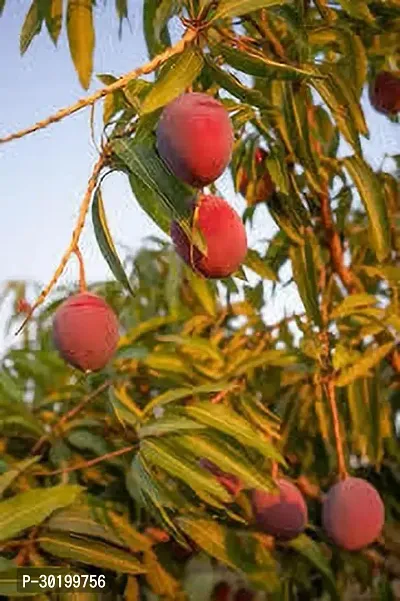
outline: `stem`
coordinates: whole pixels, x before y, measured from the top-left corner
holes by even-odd
[[[325,385],[325,390],[330,406],[332,417],[337,456],[339,477],[343,480],[348,477],[344,456],[342,438],[341,440],[340,428],[339,415],[337,407],[334,381],[329,378]]]
[[[327,243],[330,254],[332,265],[334,270],[340,278],[343,284],[350,294],[356,292],[359,286],[352,273],[346,266],[344,262],[343,251],[339,235],[335,227],[329,201],[329,195],[327,190],[322,194],[320,195],[321,211],[321,219],[327,238]]]
[[[190,29],[185,32],[183,37],[173,46],[167,49],[146,64],[133,70],[122,76],[118,80],[86,97],[79,100],[74,104],[62,109],[33,125],[7,136],[0,138],[0,144],[6,143],[26,136],[30,134],[45,128],[51,124],[58,122],[86,107],[92,105],[102,98],[126,86],[131,80],[136,79],[142,75],[151,73],[173,56],[182,53],[188,44],[189,44],[197,37],[198,33],[196,29]]]
[[[136,448],[135,444],[130,446],[111,452],[101,456],[89,461],[82,462],[73,466],[57,470],[50,472],[44,472],[36,473],[36,475],[47,476],[52,476],[66,473],[81,469],[84,469],[95,465],[108,459],[120,456],[129,452]]]
[[[33,455],[38,454],[38,452],[46,441],[49,439],[56,429],[58,429],[69,420],[76,416],[85,406],[95,398],[102,392],[108,388],[112,382],[111,380],[107,380],[89,394],[84,397],[80,403],[64,414],[58,422],[52,429],[51,433],[47,434],[43,436],[39,439],[31,450],[30,454]]]
[[[78,259],[79,265],[79,285],[80,291],[81,293],[86,292],[87,288],[86,280],[84,263],[82,255],[78,245],[77,245],[73,252],[75,253]]]

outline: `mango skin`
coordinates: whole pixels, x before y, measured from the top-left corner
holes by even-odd
[[[223,172],[229,164],[232,153],[234,138],[233,129],[228,113],[220,102],[207,94],[199,93],[188,93],[180,96],[164,108],[156,130],[156,142],[158,153],[174,175],[182,181],[196,188],[201,188],[215,181]]]
[[[381,71],[376,77],[370,88],[370,101],[373,107],[379,112],[386,115],[394,115],[400,111],[400,77],[397,76],[388,71]]]
[[[188,266],[208,278],[221,278],[228,277],[238,269],[244,260],[247,253],[247,241],[246,230],[240,217],[224,199],[214,196],[201,194],[198,199],[196,205],[193,209],[192,219],[196,219],[195,225],[203,237],[208,252],[204,256],[197,247],[191,244],[186,233],[177,221],[173,221],[171,225],[171,236],[177,252]]]
[[[289,481],[283,478],[275,480],[279,491],[271,491],[270,493],[255,489],[252,492],[251,500],[258,529],[283,541],[291,540],[299,535],[305,529],[308,519],[308,511],[306,503],[299,489]]]
[[[332,486],[323,502],[322,521],[324,530],[337,546],[350,551],[357,551],[374,542],[379,536],[382,530],[385,518],[385,512],[382,500],[377,490],[369,482],[360,478],[350,477]]]
[[[119,326],[117,318],[110,306],[99,296],[86,292],[72,296],[62,303],[55,313],[53,323],[53,337],[54,343],[62,358],[69,364],[85,372],[90,371],[97,371],[105,367],[112,357],[116,349],[119,338]]]

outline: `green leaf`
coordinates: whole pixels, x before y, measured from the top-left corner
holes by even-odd
[[[180,320],[174,315],[167,315],[165,316],[156,316],[149,319],[140,323],[135,327],[131,329],[120,339],[119,346],[124,347],[132,344],[142,337],[169,324],[175,323]]]
[[[160,201],[157,192],[152,188],[145,184],[143,180],[131,173],[129,176],[129,182],[133,193],[137,201],[141,207],[158,227],[168,236],[170,235],[170,230],[171,220],[168,212]]]
[[[195,387],[185,387],[169,390],[153,398],[145,407],[143,412],[145,416],[150,413],[155,407],[163,406],[172,402],[196,395],[215,393],[225,390],[230,386],[228,382],[218,382],[220,383],[202,385]]]
[[[349,385],[352,382],[358,378],[362,377],[366,377],[370,375],[370,370],[381,362],[393,348],[395,344],[394,340],[377,348],[375,347],[369,347],[363,354],[362,358],[357,361],[356,363],[349,367],[342,370],[336,380],[336,386],[340,387]]]
[[[41,523],[55,510],[70,504],[74,502],[78,494],[82,491],[82,487],[74,485],[58,485],[60,486],[51,487],[44,489],[33,489],[0,502],[0,540],[6,540],[18,534],[26,529]]]
[[[298,287],[300,295],[308,316],[318,327],[322,327],[322,320],[320,312],[318,296],[317,273],[313,248],[309,235],[305,235],[304,244],[296,249],[293,245],[290,249],[290,254],[292,265],[294,279]]]
[[[92,204],[92,218],[94,229],[96,239],[101,252],[115,278],[120,282],[122,286],[126,288],[133,297],[135,293],[126,274],[122,264],[117,254],[107,222],[102,197],[100,185],[95,192]]]
[[[130,173],[130,181],[138,201],[142,207],[152,219],[157,219],[156,223],[169,233],[170,219],[178,219],[189,235],[191,235],[189,220],[191,213],[191,204],[197,193],[193,189],[179,181],[167,168],[156,152],[154,144],[148,145],[141,145],[135,144],[134,140],[118,139],[112,142],[112,148],[115,153],[127,167]]]
[[[105,510],[80,503],[75,506],[69,507],[66,509],[55,512],[46,523],[46,531],[71,533],[91,538],[101,539],[114,545],[123,546],[123,540],[112,530],[108,524],[102,524],[97,519],[96,510],[98,509],[99,516]]]
[[[267,280],[278,281],[278,276],[259,255],[257,251],[249,249],[244,263],[244,266],[250,269],[262,278]]]
[[[312,186],[315,191],[321,192],[321,179],[318,159],[312,149],[307,114],[308,106],[307,102],[308,98],[305,88],[295,93],[292,85],[287,85],[287,104],[285,108],[289,115],[289,122],[291,125],[291,138],[293,142],[295,153],[305,170],[306,175]]]
[[[291,548],[308,560],[324,577],[329,587],[331,593],[335,599],[339,599],[338,593],[336,587],[335,578],[330,567],[329,560],[322,552],[317,543],[303,533],[288,543],[288,545]]]
[[[6,0],[0,0],[0,18],[4,10]]]
[[[235,377],[238,377],[253,369],[260,367],[284,367],[295,364],[298,361],[296,356],[285,351],[276,349],[272,349],[263,352],[255,359],[251,358],[240,363],[240,365],[235,367],[234,373]]]
[[[126,552],[104,543],[92,541],[60,534],[47,534],[39,538],[40,547],[46,552],[56,557],[69,560],[83,563],[119,573],[136,574],[140,574],[145,573],[145,569],[142,565],[130,552]]]
[[[370,402],[368,384],[366,380],[361,378],[351,382],[347,388],[347,401],[351,423],[351,438],[352,444],[351,448],[352,452],[359,454],[362,456],[370,455],[368,446],[372,439],[372,424],[370,408]]]
[[[61,31],[62,25],[62,18],[63,0],[50,0],[48,6],[47,10],[45,12],[45,21],[48,32],[54,44],[56,45]]]
[[[374,18],[367,5],[365,0],[339,0],[340,3],[344,10],[351,16],[357,19],[361,19],[365,21],[370,24],[374,23]]]
[[[93,19],[93,0],[68,0],[67,11],[67,31],[70,53],[81,84],[83,88],[87,89],[90,84],[93,68],[93,57],[95,42],[95,37]]]
[[[377,300],[375,296],[367,294],[354,294],[348,296],[331,311],[330,316],[331,319],[336,319],[346,317],[355,313],[363,312],[362,311],[363,308],[373,306],[377,304]]]
[[[168,353],[156,352],[157,351],[148,354],[142,361],[146,366],[153,370],[181,374],[191,374],[190,366],[182,359],[172,352]]]
[[[269,149],[269,155],[266,161],[266,165],[269,172],[274,183],[278,188],[282,194],[289,195],[289,179],[285,157],[285,152],[282,146],[276,144]]]
[[[349,144],[354,148],[357,153],[361,155],[362,150],[359,137],[359,133],[367,133],[367,129],[360,105],[353,89],[349,81],[343,81],[343,77],[340,77],[339,73],[333,71],[333,67],[330,64],[330,70],[320,65],[321,73],[328,75],[328,79],[312,79],[312,85],[319,94],[330,110],[340,131]]]
[[[224,44],[215,44],[213,47],[217,53],[221,53],[229,65],[252,76],[267,78],[269,77],[284,76],[291,78],[303,78],[317,75],[316,71],[312,65],[300,67],[272,60],[262,55],[254,54],[247,50],[243,51]]]
[[[144,459],[148,463],[164,470],[173,477],[177,478],[181,480],[195,491],[201,493],[203,491],[224,502],[229,502],[232,498],[225,489],[214,477],[197,465],[195,461],[187,456],[183,457],[172,444],[160,439],[156,440],[145,439],[141,441],[140,448],[140,454]]]
[[[217,66],[214,60],[208,56],[204,56],[204,60],[206,65],[206,70],[214,82],[219,85],[241,101],[251,106],[255,106],[263,109],[267,109],[271,108],[263,93],[258,90],[245,86],[238,78]]]
[[[218,19],[229,18],[242,15],[253,12],[260,9],[285,4],[287,0],[220,0],[217,9],[212,18],[211,22]]]
[[[186,90],[193,82],[197,77],[201,71],[203,66],[203,59],[196,49],[192,47],[188,47],[184,52],[166,63],[159,77],[141,105],[140,114],[144,115],[162,107],[170,102]]]
[[[69,444],[82,451],[89,451],[99,456],[104,455],[110,451],[110,447],[103,437],[83,427],[72,430],[67,437]]]
[[[357,188],[367,213],[369,220],[369,230],[372,245],[377,257],[378,261],[382,261],[388,256],[391,246],[389,220],[385,198],[379,179],[368,164],[360,158],[355,156],[351,156],[342,160],[343,166],[345,167]]]
[[[168,30],[168,22],[171,17],[179,13],[182,6],[182,0],[160,0],[158,4],[153,22],[154,34],[155,40],[160,43],[162,43],[162,38]]]
[[[275,447],[258,432],[242,417],[226,405],[218,404],[211,404],[208,402],[199,402],[194,405],[188,405],[182,409],[183,412],[203,424],[227,434],[245,446],[256,449],[264,456],[285,465],[285,461]]]
[[[174,343],[174,345],[180,346],[190,351],[194,351],[196,357],[201,356],[212,360],[220,364],[225,362],[224,356],[221,350],[216,345],[201,337],[172,335],[160,335],[157,340],[169,343]]]
[[[36,456],[34,457],[28,458],[17,463],[0,476],[0,498],[8,486],[26,469],[38,461],[40,457]]]
[[[119,18],[120,24],[120,30],[119,32],[121,36],[121,27],[123,20],[128,18],[128,0],[115,0],[115,6],[118,18]]]
[[[166,21],[163,27],[159,16],[157,22],[157,15],[160,5],[160,0],[144,0],[143,5],[143,28],[145,40],[150,58],[151,58],[160,53],[164,47],[168,47],[171,46],[171,41]]]
[[[26,52],[32,41],[34,37],[40,33],[43,21],[43,16],[39,6],[39,0],[33,0],[24,21],[20,35],[20,54],[22,55]]]
[[[7,559],[3,557],[0,557],[0,572],[8,571],[16,568],[16,565],[12,561]]]

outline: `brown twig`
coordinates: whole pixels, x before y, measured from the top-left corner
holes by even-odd
[[[0,138],[0,144],[6,143],[26,136],[30,134],[45,128],[51,124],[58,122],[84,108],[92,105],[102,98],[126,86],[130,81],[143,75],[151,73],[173,56],[182,53],[188,44],[195,40],[198,34],[197,29],[189,29],[178,42],[157,56],[153,58],[150,62],[127,73],[111,84],[95,92],[91,95],[81,99],[72,105],[62,109],[33,125],[7,136]]]
[[[91,199],[101,171],[107,162],[107,153],[105,149],[94,166],[92,174],[89,180],[87,189],[81,204],[78,219],[74,230],[73,231],[71,241],[49,283],[39,296],[27,315],[24,321],[16,333],[18,335],[32,316],[33,312],[43,303],[47,296],[62,274],[72,253],[76,251],[80,236],[84,226],[86,217],[90,206]]]
[[[93,466],[98,464],[111,458],[117,457],[127,453],[135,449],[137,445],[131,445],[120,449],[116,450],[91,460],[79,463],[73,466],[68,467],[50,472],[36,472],[36,475],[45,476],[47,477],[67,473],[81,469],[85,469]]]
[[[329,201],[329,195],[327,191],[320,195],[321,211],[321,221],[326,234],[328,247],[333,268],[349,293],[357,292],[360,287],[357,281],[352,273],[344,263],[344,259],[342,246],[339,235],[334,224],[333,218]]]
[[[341,437],[339,415],[336,400],[334,379],[330,378],[324,383],[326,393],[330,406],[333,424],[334,434],[336,447],[338,466],[338,471],[340,479],[344,480],[348,475],[344,456],[342,439]]]
[[[46,441],[51,437],[55,430],[60,428],[61,426],[74,417],[90,402],[110,386],[112,380],[107,380],[98,387],[93,391],[84,397],[81,402],[66,413],[65,413],[52,429],[50,433],[42,436],[35,444],[30,453],[32,455],[38,454],[38,452]]]

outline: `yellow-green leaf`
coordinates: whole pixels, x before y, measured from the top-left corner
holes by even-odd
[[[232,448],[225,448],[223,444],[214,442],[208,437],[200,435],[193,435],[181,433],[178,440],[173,443],[182,448],[183,455],[187,453],[194,453],[198,458],[205,457],[216,465],[225,472],[237,476],[246,487],[251,488],[264,489],[268,491],[274,487],[271,479],[267,473],[261,473],[241,452],[237,452]]]
[[[0,540],[6,540],[18,534],[28,528],[39,524],[49,516],[55,510],[66,506],[74,502],[77,496],[82,490],[81,486],[71,485],[60,485],[58,486],[41,489],[33,489],[0,502]]]
[[[220,0],[218,7],[211,20],[234,17],[253,12],[262,8],[265,8],[273,6],[286,4],[286,0]]]
[[[177,522],[184,532],[200,547],[208,554],[229,566],[233,568],[235,567],[234,563],[229,559],[226,546],[226,532],[225,528],[213,520],[182,518],[178,518]]]
[[[156,555],[153,551],[144,552],[144,564],[147,570],[146,579],[154,593],[159,596],[168,598],[169,599],[175,598],[175,596],[180,587],[179,582],[170,574],[165,569],[158,560]]]
[[[63,0],[50,0],[50,3],[45,13],[45,20],[47,29],[51,38],[56,46],[61,30],[62,26],[62,16]]]
[[[0,497],[1,497],[6,488],[26,469],[38,461],[40,457],[36,456],[34,457],[30,457],[17,463],[11,467],[4,473],[0,475]]]
[[[208,402],[199,402],[194,405],[189,405],[184,408],[184,413],[204,424],[231,436],[245,446],[256,449],[267,458],[271,458],[280,463],[285,464],[284,460],[280,454],[270,442],[258,432],[242,417],[226,405],[218,404],[211,404]]]
[[[249,249],[245,260],[244,265],[253,271],[263,279],[274,281],[278,281],[279,278],[272,268],[268,265],[266,261],[261,258],[257,251]]]
[[[394,346],[395,342],[392,341],[378,348],[371,347],[366,350],[361,359],[351,366],[341,371],[340,375],[336,378],[336,385],[340,387],[346,386],[358,378],[370,376],[370,370],[377,365],[384,359]]]
[[[192,396],[220,392],[229,388],[229,382],[218,382],[220,383],[202,385],[195,387],[182,387],[169,390],[153,398],[146,406],[144,410],[144,415],[148,414],[156,407],[165,405],[174,401],[180,400]]]
[[[229,494],[219,482],[214,477],[198,466],[194,460],[181,455],[172,443],[168,443],[164,440],[154,440],[146,439],[141,441],[140,448],[140,454],[149,464],[161,468],[173,477],[178,478],[197,492],[204,492],[209,494],[223,502],[228,502],[232,499]]]
[[[363,308],[372,306],[376,305],[377,301],[376,297],[372,295],[366,294],[354,294],[348,296],[331,311],[330,316],[331,319],[336,319],[341,318],[357,313],[361,312]]]
[[[93,57],[95,42],[95,38],[93,18],[93,0],[68,0],[67,11],[67,31],[70,53],[81,84],[83,88],[87,89],[90,84],[93,68]]]
[[[39,538],[39,542],[42,549],[53,556],[83,563],[119,573],[136,574],[145,573],[147,569],[129,552],[123,551],[107,544],[59,534],[47,534]]]
[[[164,67],[159,78],[146,97],[141,107],[141,115],[152,112],[155,110],[164,106],[185,91],[186,88],[190,86],[199,74],[203,66],[203,60],[201,56],[195,48],[189,47],[182,54],[177,57],[173,57]]]
[[[391,247],[390,238],[390,231],[388,213],[382,186],[379,179],[368,164],[361,157],[352,156],[343,159],[343,164],[357,188],[369,218],[369,227],[371,242],[376,254],[378,261],[382,261],[388,256]]]
[[[43,16],[39,4],[39,0],[33,0],[24,21],[20,35],[20,54],[22,55],[25,53],[32,41],[35,36],[40,33],[41,28],[43,21]]]

